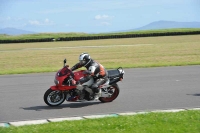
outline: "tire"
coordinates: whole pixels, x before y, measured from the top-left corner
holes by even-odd
[[[44,101],[47,105],[52,106],[58,106],[62,104],[65,100],[66,98],[66,94],[63,92],[59,90],[51,90],[51,88],[47,90],[44,95]]]
[[[104,103],[107,102],[111,102],[117,98],[119,94],[120,90],[117,84],[114,84],[107,89],[110,90],[108,89],[113,90],[114,90],[113,95],[112,93],[111,97],[100,97],[99,100]]]

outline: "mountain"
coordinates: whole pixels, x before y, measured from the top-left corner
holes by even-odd
[[[153,22],[142,27],[130,30],[129,31],[144,30],[148,30],[163,29],[178,28],[200,28],[200,22],[184,22],[168,21],[156,21],[154,22]]]
[[[14,35],[28,34],[35,34],[35,32],[23,30],[12,28],[3,28],[5,29],[0,29],[0,34]]]
[[[141,27],[134,29],[119,31],[114,31],[117,32],[128,32],[132,31],[147,30],[151,30],[164,29],[181,28],[200,28],[200,22],[184,22],[168,21],[157,21],[150,23],[142,27]],[[5,29],[0,29],[0,34],[14,35],[29,34],[36,34],[36,32],[29,31],[17,29],[15,28],[3,28]]]

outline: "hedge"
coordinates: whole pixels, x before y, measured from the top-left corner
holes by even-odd
[[[200,34],[200,31],[191,31],[189,32],[173,32],[157,33],[151,33],[135,34],[129,34],[119,35],[115,35],[93,36],[77,37],[65,37],[64,39],[64,37],[57,39],[51,38],[35,39],[18,40],[0,40],[0,44],[9,43],[23,43],[40,42],[44,42],[61,41],[70,41],[87,40],[93,40],[104,39],[108,39],[125,38],[131,38],[144,37],[148,37],[165,36],[169,36],[186,35],[191,35]]]

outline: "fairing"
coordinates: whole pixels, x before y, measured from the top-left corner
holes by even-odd
[[[83,71],[85,70],[77,71],[73,73],[69,67],[64,67],[58,71],[55,76],[54,83],[55,81],[55,85],[50,87],[53,90],[70,90],[76,88],[76,86],[75,85],[71,85],[70,83],[66,85],[63,85],[64,80],[68,79],[77,81],[81,78],[84,77]]]

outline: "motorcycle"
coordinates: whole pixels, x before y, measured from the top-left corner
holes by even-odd
[[[62,104],[65,100],[69,102],[73,102],[77,101],[78,102],[95,100],[94,96],[93,98],[92,96],[93,92],[91,88],[90,88],[93,83],[94,83],[95,79],[91,76],[89,76],[89,80],[87,82],[80,84],[76,84],[76,81],[78,81],[82,78],[86,76],[88,76],[86,72],[88,70],[81,70],[73,72],[69,67],[69,65],[66,65],[67,60],[65,59],[63,60],[64,64],[63,68],[57,71],[54,81],[55,85],[50,87],[45,93],[44,96],[44,101],[47,105],[52,106],[58,106]],[[119,94],[120,90],[119,85],[118,87],[117,82],[122,81],[125,73],[122,67],[117,68],[119,69],[108,70],[108,78],[107,82],[100,86],[99,87],[99,91],[100,91],[98,100],[102,102],[111,102],[117,98]]]

